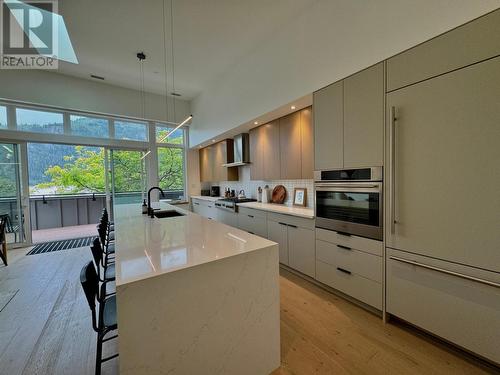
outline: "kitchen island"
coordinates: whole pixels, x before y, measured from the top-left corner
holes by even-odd
[[[139,204],[119,205],[115,206],[116,270],[117,309],[119,333],[120,374],[127,374],[268,374],[280,366],[279,274],[278,247],[276,243],[161,202],[161,210],[174,210],[185,215],[176,217],[152,218],[141,214]]]

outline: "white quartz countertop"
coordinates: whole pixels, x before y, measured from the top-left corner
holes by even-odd
[[[202,196],[191,196],[191,198],[196,199],[204,200],[213,202],[218,200],[224,197],[220,197]]]
[[[116,205],[114,214],[115,230],[116,264],[116,286],[121,285],[196,266],[275,245],[272,241],[259,237],[233,227],[214,221],[165,203],[160,203],[160,209],[165,210],[174,210],[185,214],[185,216],[166,218],[154,218],[141,214],[141,204]]]
[[[267,211],[295,216],[312,219],[314,218],[314,209],[310,208],[289,206],[281,204],[266,203],[256,202],[249,202],[245,203],[238,203],[238,206],[250,208]]]

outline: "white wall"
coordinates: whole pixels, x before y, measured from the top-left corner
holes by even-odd
[[[64,75],[53,72],[37,70],[0,70],[0,98],[59,107],[70,109],[131,117],[142,118],[140,91],[109,85],[104,82],[97,82]],[[182,100],[176,100],[176,119],[173,118],[172,105],[170,101],[168,119],[166,118],[165,103],[165,96],[147,93],[145,101],[145,118],[150,120],[173,121],[180,122],[190,114],[190,102]]]
[[[265,40],[253,51],[244,57],[227,72],[213,82],[209,88],[192,101],[193,123],[190,134],[191,145],[194,146],[213,137],[329,84],[488,12],[500,6],[500,0],[471,1],[467,0],[380,0],[376,1],[322,0],[305,9],[295,20],[284,25],[276,25],[276,32]],[[254,27],[258,27],[257,19]]]

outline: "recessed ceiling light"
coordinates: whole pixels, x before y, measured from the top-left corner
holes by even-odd
[[[291,110],[295,110],[296,108],[296,107],[292,105],[291,108]]]
[[[254,121],[254,125],[258,125],[260,123],[258,121]]]
[[[217,141],[214,139],[212,139],[212,143],[215,143]]]

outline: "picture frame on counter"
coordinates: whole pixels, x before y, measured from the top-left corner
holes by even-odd
[[[305,207],[307,202],[307,189],[305,188],[295,188],[294,190],[293,201],[293,205],[296,206],[301,207]]]

